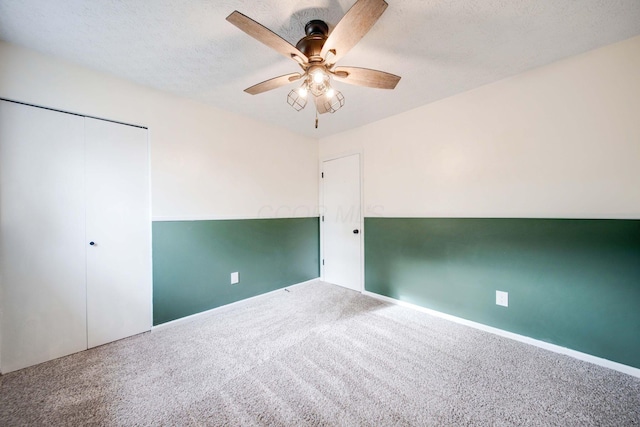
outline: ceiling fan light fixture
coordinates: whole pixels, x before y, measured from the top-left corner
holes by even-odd
[[[331,87],[328,87],[326,91],[326,97],[329,99],[333,98],[335,94],[335,90]]]
[[[324,83],[324,81],[328,79],[328,75],[322,71],[318,69],[312,73],[313,82],[318,85]]]
[[[312,94],[316,97],[321,97],[319,96],[325,95],[324,94],[326,90],[326,86],[323,84],[319,84],[311,83],[309,89]]]
[[[306,93],[306,89],[304,86],[296,90],[291,90],[287,97],[287,103],[293,108],[297,111],[304,109],[307,103]],[[301,94],[303,88],[304,90],[305,96]]]
[[[345,105],[345,98],[343,94],[339,91],[335,91],[333,96],[329,98],[328,92],[325,98],[324,107],[329,113],[334,113]]]
[[[308,82],[308,88],[311,93],[316,97],[323,96],[326,92],[329,85],[329,80],[328,76],[319,83],[317,83],[313,75],[312,75]]]
[[[320,65],[316,65],[311,67],[308,71],[308,75],[306,83],[309,90],[315,97],[323,96],[330,84],[330,77],[324,67]]]

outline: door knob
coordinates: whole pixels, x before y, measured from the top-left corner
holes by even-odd
[[[95,244],[95,242],[91,241],[89,244],[92,246],[96,245]]]
[[[353,232],[354,234],[358,234],[359,232],[359,230],[358,229],[354,229]]]

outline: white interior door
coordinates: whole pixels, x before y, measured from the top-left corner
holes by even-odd
[[[86,349],[85,227],[84,206],[84,154],[83,117],[76,116],[4,101],[0,101],[0,256],[2,311],[2,344],[1,371],[5,373]]]
[[[328,282],[358,291],[362,291],[362,253],[361,249],[362,237],[360,162],[360,154],[356,154],[323,162],[323,204],[324,212],[322,225],[323,235],[323,279]]]
[[[88,346],[92,347],[150,330],[152,322],[151,303],[152,299],[151,270],[151,231],[149,181],[149,159],[146,129],[87,118],[85,122],[86,150],[86,217]]]

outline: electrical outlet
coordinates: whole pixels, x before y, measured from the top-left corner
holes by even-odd
[[[239,283],[239,272],[232,272],[231,275],[231,284],[235,284]]]
[[[508,307],[508,292],[500,291],[496,290],[496,304],[501,306]]]

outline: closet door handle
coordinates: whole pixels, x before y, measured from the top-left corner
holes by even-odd
[[[95,242],[91,241],[89,244],[89,245],[94,246],[95,244]]]

